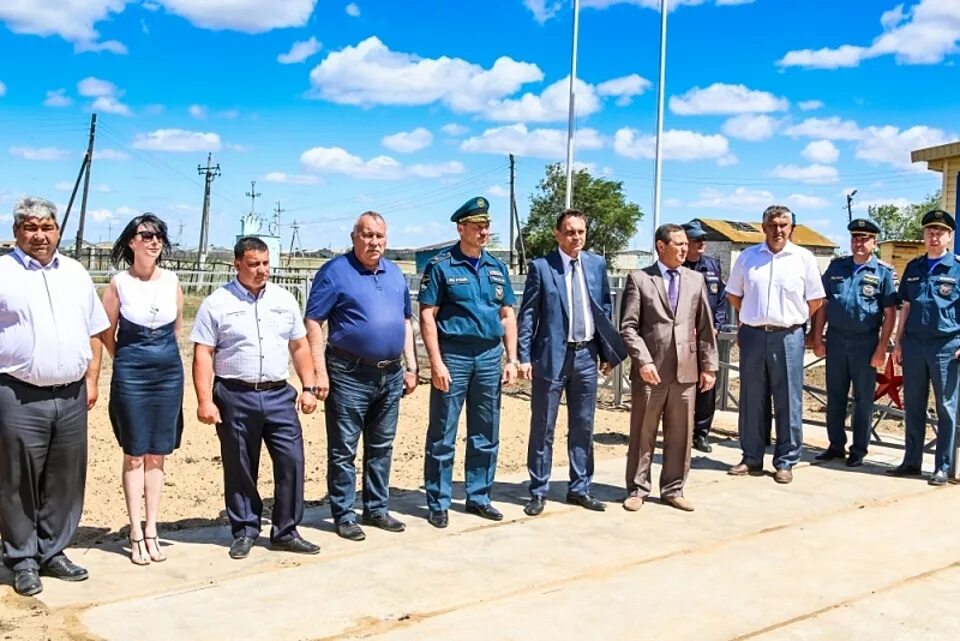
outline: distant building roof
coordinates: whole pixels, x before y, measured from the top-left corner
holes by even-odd
[[[698,219],[708,231],[708,240],[724,239],[739,243],[759,244],[764,241],[765,237],[760,223],[711,219]],[[792,240],[795,244],[808,247],[836,248],[837,244],[810,228],[802,224],[798,224],[795,228]]]

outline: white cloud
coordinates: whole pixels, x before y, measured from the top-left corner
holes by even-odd
[[[946,57],[957,52],[960,39],[960,4],[954,0],[920,0],[905,13],[902,4],[883,13],[880,18],[882,33],[868,46],[846,44],[836,48],[807,49],[791,51],[776,63],[782,68],[796,66],[807,68],[833,69],[858,66],[863,60],[892,54],[899,64],[939,64]]]
[[[92,111],[104,112],[118,115],[129,116],[133,115],[128,105],[121,103],[116,97],[110,96],[101,96],[96,99],[91,106]]]
[[[268,172],[262,179],[267,182],[295,185],[317,185],[322,183],[319,177],[313,175],[299,174],[288,174],[281,172]]]
[[[426,105],[439,102],[459,112],[481,112],[489,101],[511,95],[526,83],[542,81],[544,75],[536,65],[514,61],[508,57],[500,57],[489,70],[458,58],[441,57],[436,59],[424,58],[413,54],[390,51],[377,37],[370,37],[357,44],[330,54],[310,72],[311,89],[307,96],[338,103],[363,106],[382,105]]]
[[[542,24],[555,16],[563,8],[564,4],[561,0],[523,0],[526,8],[532,12],[535,20],[539,23]]]
[[[556,16],[562,11],[566,4],[560,0],[524,0],[524,4],[533,14],[535,20],[542,24]],[[583,8],[602,10],[615,5],[631,5],[648,9],[659,10],[660,0],[583,0]],[[671,0],[668,10],[672,11],[682,5],[695,6],[705,4],[705,0]],[[756,0],[715,0],[716,6],[729,6],[749,4]]]
[[[808,166],[802,167],[795,165],[777,165],[771,172],[772,176],[785,179],[814,184],[833,183],[838,181],[839,175],[837,169],[831,166],[819,164],[813,164]]]
[[[466,170],[462,164],[454,161],[436,164],[421,164],[406,166],[388,156],[379,156],[366,161],[339,147],[314,147],[302,153],[300,159],[302,165],[312,172],[344,175],[359,179],[396,180],[411,176],[433,178],[449,175],[461,174]]]
[[[775,96],[768,92],[749,89],[744,84],[735,85],[715,83],[706,88],[696,87],[679,96],[671,96],[669,103],[670,110],[674,113],[680,115],[763,113],[787,110],[789,103],[785,98]]]
[[[839,157],[839,150],[830,140],[817,140],[809,143],[801,153],[803,157],[813,163],[828,164],[835,163]]]
[[[190,152],[219,151],[221,147],[221,140],[219,135],[215,133],[196,132],[178,129],[159,129],[146,134],[137,134],[133,143],[133,148],[153,151],[170,152]]]
[[[208,111],[206,107],[202,105],[197,104],[193,104],[188,107],[188,112],[193,118],[198,119],[204,119],[208,116]]]
[[[797,209],[803,209],[807,210],[816,209],[822,209],[827,207],[831,204],[826,199],[819,197],[800,194],[791,194],[786,198],[787,203]]]
[[[320,51],[322,44],[314,37],[304,41],[300,41],[294,42],[289,51],[277,56],[277,62],[284,64],[293,64],[303,62]]]
[[[345,11],[349,16],[354,17],[359,17],[361,14],[359,6],[355,3],[350,3],[345,7]]]
[[[441,127],[441,130],[444,134],[455,137],[460,136],[468,132],[470,130],[466,127],[455,123],[450,123]]]
[[[28,160],[47,161],[56,161],[66,159],[70,157],[70,152],[65,150],[53,147],[45,147],[37,148],[22,146],[9,147],[9,154]]]
[[[2,97],[6,95],[7,91],[7,87],[5,83],[1,81],[0,82],[0,97]]]
[[[468,138],[460,144],[460,150],[468,152],[507,154],[512,153],[519,156],[543,158],[551,160],[558,160],[565,157],[567,134],[565,130],[555,129],[537,129],[529,130],[523,123],[507,126],[497,127],[485,130],[481,135]],[[605,145],[598,132],[593,129],[580,129],[575,132],[575,148],[580,151],[600,149]]]
[[[108,209],[95,209],[88,212],[91,217],[97,222],[104,222],[114,220],[116,219],[114,212]]]
[[[117,52],[122,45],[113,41],[109,43],[98,43],[100,35],[94,28],[95,24],[109,17],[110,13],[120,13],[130,0],[89,0],[65,2],[61,0],[8,0],[0,4],[0,19],[13,33],[43,36],[56,35],[74,44],[78,51],[91,50],[99,45],[103,50]]]
[[[65,95],[66,91],[65,89],[57,89],[57,90],[46,91],[46,97],[43,103],[44,106],[51,107],[66,107],[72,104],[73,100]]]
[[[509,190],[501,185],[492,185],[486,192],[488,196],[495,197],[509,197]]]
[[[596,86],[597,94],[601,96],[615,96],[618,98],[616,102],[617,106],[625,106],[631,104],[633,96],[641,95],[653,85],[650,81],[636,74],[629,75],[612,79],[601,83]]]
[[[834,116],[829,118],[809,118],[798,124],[788,127],[783,131],[787,135],[793,137],[803,137],[832,140],[857,140],[862,137],[862,133],[856,122],[849,120],[843,120],[839,117]]]
[[[517,99],[491,100],[483,112],[485,117],[490,120],[505,122],[555,122],[567,120],[569,111],[569,85],[570,81],[569,76],[551,84],[539,96],[530,92]],[[576,100],[575,105],[577,116],[587,116],[599,110],[600,102],[594,87],[579,79],[575,82]]]
[[[686,130],[668,130],[663,133],[663,159],[687,161],[707,159],[714,159],[725,164],[731,164],[735,161],[730,153],[728,140],[722,134],[708,135]],[[656,137],[652,135],[640,135],[637,130],[630,128],[622,128],[616,132],[614,140],[614,150],[622,156],[630,158],[654,158],[655,154]]]
[[[129,160],[130,156],[125,152],[109,149],[105,149],[101,150],[95,150],[94,154],[96,159],[101,160],[124,161]]]
[[[420,127],[408,132],[401,132],[383,137],[380,143],[385,147],[399,153],[413,153],[421,150],[431,145],[433,140],[432,134],[424,128]]]
[[[121,95],[117,87],[114,83],[91,76],[78,81],[77,88],[79,95],[86,97],[100,97]]]
[[[75,43],[74,47],[75,53],[92,52],[107,52],[119,55],[126,55],[128,51],[127,47],[121,42],[114,40],[99,42],[81,42]]]
[[[729,137],[751,141],[760,141],[769,139],[773,136],[780,124],[779,120],[765,114],[741,114],[728,119],[723,126],[723,132]]]
[[[231,109],[220,112],[217,116],[227,119],[234,119],[238,118],[240,114],[239,110],[235,109]]]
[[[273,0],[267,3],[260,0],[157,0],[168,12],[180,15],[196,26],[213,30],[225,29],[251,33],[263,33],[277,28],[300,27],[305,25],[313,12],[317,0]]]
[[[714,188],[705,189],[700,192],[698,200],[690,203],[687,207],[694,208],[705,208],[762,212],[764,208],[777,201],[771,192],[764,190],[756,190],[740,187],[727,194]]]
[[[947,134],[942,130],[925,126],[914,126],[902,131],[896,127],[890,125],[879,127],[870,126],[864,129],[862,138],[858,143],[855,153],[856,158],[871,162],[883,163],[899,167],[923,171],[927,168],[921,163],[912,165],[909,154],[913,150],[947,143],[957,138],[956,134]]]
[[[801,110],[806,111],[811,111],[819,109],[823,107],[824,103],[819,100],[798,101],[797,105]]]

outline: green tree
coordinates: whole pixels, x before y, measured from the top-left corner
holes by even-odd
[[[921,218],[928,210],[941,208],[941,191],[937,190],[927,196],[924,201],[903,207],[892,204],[872,205],[868,207],[868,215],[880,228],[879,240],[921,240],[923,236],[921,224]]]
[[[606,256],[614,254],[624,249],[635,234],[643,215],[638,205],[625,201],[622,182],[593,177],[584,168],[573,173],[573,208],[584,212],[589,220],[585,249]],[[556,248],[554,234],[556,218],[565,207],[566,176],[561,163],[554,163],[546,166],[546,176],[538,183],[535,193],[530,196],[531,206],[529,216],[522,229],[523,240],[528,258],[541,257]]]

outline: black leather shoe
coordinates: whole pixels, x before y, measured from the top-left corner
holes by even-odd
[[[351,522],[339,523],[336,526],[337,534],[342,538],[354,541],[362,541],[366,539],[365,534],[360,526],[355,521],[349,521]]]
[[[578,505],[592,511],[605,511],[606,505],[602,502],[588,495],[584,495],[566,494],[566,503]]]
[[[314,555],[320,553],[320,546],[312,543],[298,536],[287,540],[279,541],[271,541],[271,546],[273,550],[294,553],[310,555]]]
[[[533,496],[525,505],[523,510],[526,515],[531,516],[535,516],[539,515],[543,512],[545,505],[545,499],[541,496]]]
[[[847,467],[858,467],[863,465],[863,458],[855,454],[851,454],[847,457],[846,464]]]
[[[89,576],[88,570],[72,562],[65,556],[60,556],[40,568],[39,574],[43,576],[47,576],[59,579],[64,581],[75,582],[87,580]]]
[[[467,504],[465,507],[465,511],[493,521],[501,521],[503,517],[502,513],[490,504],[483,505]]]
[[[16,593],[25,596],[32,596],[40,593],[43,589],[37,570],[33,569],[16,571],[14,581],[14,589]]]
[[[814,457],[816,461],[827,461],[845,458],[846,455],[843,449],[828,448]]]
[[[700,452],[704,453],[708,453],[712,452],[712,448],[706,435],[699,435],[694,437],[693,448]]]
[[[915,476],[921,476],[921,468],[917,466],[902,464],[896,467],[886,470],[887,475],[898,477]]]
[[[927,483],[932,486],[942,486],[948,484],[948,477],[946,471],[940,470],[931,475]]]
[[[380,529],[391,532],[403,532],[405,529],[405,524],[387,513],[375,515],[362,515],[360,520],[363,525],[371,526]]]
[[[242,536],[234,540],[229,549],[229,556],[234,559],[242,559],[248,556],[254,543],[254,539],[250,537]]]
[[[429,524],[437,528],[446,528],[448,525],[448,514],[447,510],[430,510],[427,520]]]

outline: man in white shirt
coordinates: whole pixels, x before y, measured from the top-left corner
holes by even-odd
[[[774,205],[764,211],[762,225],[766,241],[743,251],[734,263],[727,286],[727,297],[739,314],[740,379],[739,436],[744,458],[727,472],[733,476],[761,475],[765,445],[765,406],[768,390],[773,399],[776,440],[773,460],[776,482],[786,484],[793,480],[792,468],[800,459],[802,448],[802,411],[804,328],[807,321],[824,303],[825,294],[816,260],[810,251],[789,241],[793,228],[792,212],[784,206]]]
[[[102,349],[99,334],[110,325],[88,272],[77,262],[57,252],[60,235],[56,205],[44,199],[27,197],[17,203],[13,212],[16,249],[0,259],[0,536],[3,540],[3,563],[15,573],[14,590],[25,597],[41,592],[40,574],[68,581],[81,581],[88,578],[87,570],[71,562],[63,553],[76,532],[83,506],[87,456],[87,412],[97,401]]]

